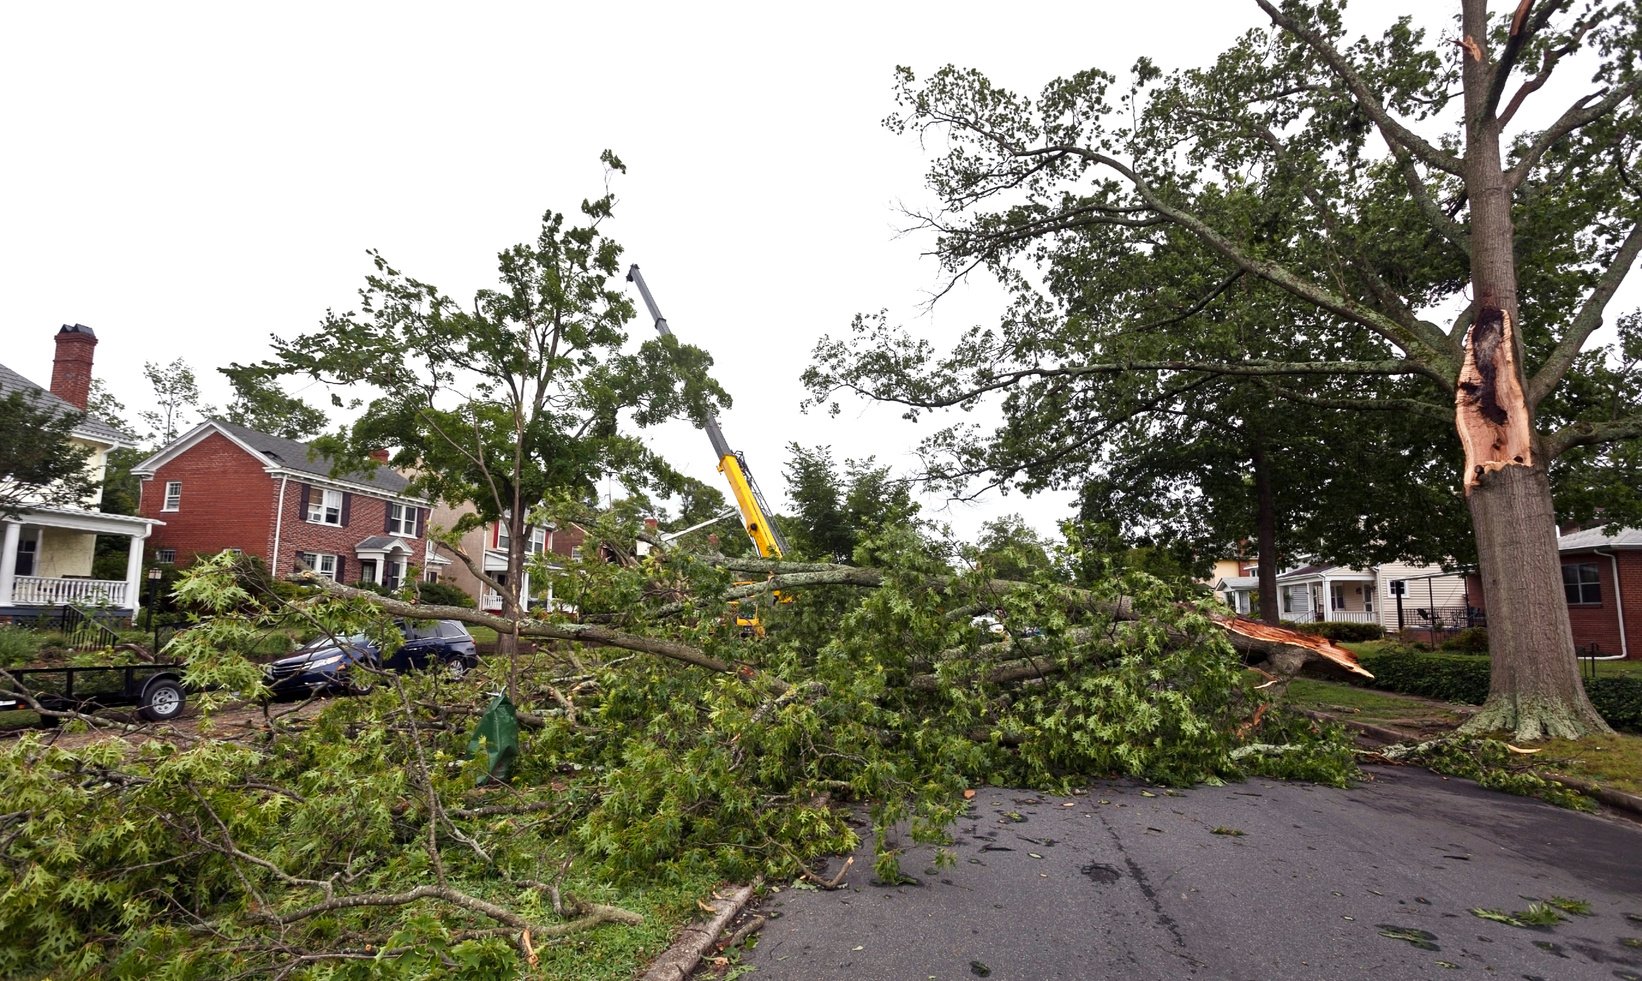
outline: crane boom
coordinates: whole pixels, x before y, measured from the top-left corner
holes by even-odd
[[[731,449],[713,413],[709,410],[703,425],[719,459],[718,469],[729,482],[746,530],[761,556],[779,560],[789,550],[786,541],[770,516],[771,512],[748,467],[742,454]],[[660,334],[669,337],[674,336],[647,287],[638,266],[634,263],[628,271],[627,280],[635,284]]]

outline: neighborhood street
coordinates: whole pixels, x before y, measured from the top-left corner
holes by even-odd
[[[1010,789],[981,789],[955,831],[955,865],[935,870],[930,848],[910,849],[902,865],[920,884],[887,888],[872,882],[870,849],[864,845],[839,891],[784,889],[762,903],[769,921],[746,961],[767,979],[1079,979],[1382,979],[1477,976],[1556,979],[1642,979],[1642,828],[1487,791],[1419,769],[1374,766],[1368,782],[1346,791],[1266,780],[1173,792],[1125,781],[1093,785],[1085,796],[1060,797]],[[1589,915],[1570,914],[1552,926],[1515,926],[1479,917],[1473,908],[1513,913],[1552,897],[1589,903]]]

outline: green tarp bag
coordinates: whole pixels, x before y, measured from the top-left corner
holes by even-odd
[[[468,745],[469,756],[485,749],[488,756],[488,772],[480,775],[476,783],[481,786],[491,781],[506,782],[510,779],[511,769],[518,752],[518,722],[514,704],[502,693],[497,693],[480,719]]]

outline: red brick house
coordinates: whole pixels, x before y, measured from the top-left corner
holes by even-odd
[[[1561,561],[1564,593],[1567,601],[1575,646],[1587,649],[1594,647],[1599,655],[1642,659],[1642,529],[1623,529],[1612,535],[1605,535],[1600,527],[1563,534],[1558,543]]]
[[[429,501],[406,494],[407,478],[384,466],[369,473],[333,473],[332,460],[314,453],[306,443],[272,436],[219,420],[207,420],[142,462],[132,471],[142,479],[140,514],[166,522],[149,540],[152,562],[185,566],[196,556],[233,548],[261,559],[278,575],[306,567],[343,583],[367,581],[395,588],[425,562]]]

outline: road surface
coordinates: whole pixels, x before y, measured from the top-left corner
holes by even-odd
[[[909,849],[902,866],[920,885],[888,887],[872,883],[870,852],[864,847],[839,891],[786,889],[765,899],[760,911],[773,916],[744,960],[770,981],[1037,979],[1350,979],[1459,978],[1642,979],[1642,828],[1490,792],[1414,768],[1370,767],[1371,780],[1349,791],[1269,781],[1177,791],[1110,781],[1068,798],[1004,789],[981,789],[955,830],[955,864],[936,870],[930,848]],[[1477,917],[1473,907],[1515,912],[1552,896],[1584,901],[1591,910],[1550,927],[1524,928]]]

